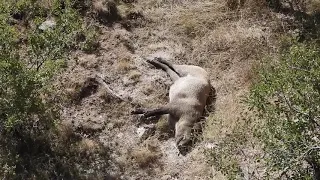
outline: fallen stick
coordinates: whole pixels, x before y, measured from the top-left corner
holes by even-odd
[[[98,80],[100,84],[102,84],[108,92],[109,93],[113,96],[117,98],[118,99],[122,100],[123,101],[127,101],[121,97],[122,96],[115,94],[117,93],[112,92],[114,91],[110,89],[105,79],[104,80],[104,76],[100,74],[96,74],[96,78],[97,76],[99,80]]]
[[[129,100],[124,98],[117,94],[111,89],[110,88],[108,84],[107,83],[107,82],[102,74],[96,74],[97,79],[99,83],[103,85],[108,92],[109,94],[118,99],[125,102],[129,103],[134,106],[140,106],[137,104],[133,103]]]

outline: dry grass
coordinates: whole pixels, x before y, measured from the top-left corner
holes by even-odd
[[[91,139],[85,138],[83,138],[78,144],[78,151],[86,154],[93,154],[99,152],[101,147],[96,141]]]
[[[117,62],[117,68],[116,66],[117,70],[118,70],[122,72],[126,72],[133,68],[132,66],[132,62],[130,58],[123,58],[118,61],[120,62]]]
[[[129,14],[135,12],[139,13],[138,12],[141,10],[134,5],[135,4],[129,3],[120,3],[117,7],[119,11],[119,14],[123,17],[127,17],[128,15]]]
[[[49,9],[53,6],[54,0],[42,0],[38,3],[40,4],[47,9]]]
[[[319,13],[320,11],[320,1],[318,0],[310,0],[305,4],[307,4],[306,8],[308,13],[312,14],[313,13]]]
[[[145,87],[143,93],[147,95],[153,95],[153,98],[147,99],[141,102],[142,105],[146,107],[157,107],[164,104],[168,103],[168,93],[169,87],[167,86],[162,82],[155,82]]]
[[[137,70],[133,70],[128,73],[129,79],[130,79],[136,82],[139,81],[139,77],[140,78],[142,74]]]
[[[101,143],[98,143],[96,140],[83,137],[82,137],[74,131],[74,129],[71,124],[58,124],[57,129],[58,130],[56,130],[58,134],[57,136],[60,147],[61,148],[64,146],[70,150],[74,152],[88,155],[92,155],[96,153],[102,152],[103,150]]]
[[[252,12],[257,13],[265,13],[265,9],[266,11],[268,6],[266,1],[264,0],[227,0],[226,2],[226,6],[231,10],[249,9],[250,11],[248,12],[247,10],[247,13],[251,14]]]
[[[149,85],[147,86],[145,86],[143,90],[143,94],[147,96],[151,95],[154,91],[154,90],[153,86]]]
[[[87,97],[97,92],[98,88],[98,82],[93,78],[87,78],[85,79],[79,79],[79,82],[71,82],[66,85],[68,85],[61,93],[63,94],[59,95],[62,97],[64,103],[68,103],[66,104],[73,103],[79,103],[82,99]]]
[[[201,6],[188,6],[183,9],[178,9],[178,12],[173,16],[178,16],[171,19],[171,23],[172,28],[175,28],[175,32],[179,35],[185,35],[190,38],[201,37],[205,36],[207,33],[215,28],[219,22],[229,19],[232,20],[233,16],[233,13],[228,11],[227,10],[224,4],[216,1],[215,2],[204,4],[201,3]]]
[[[127,103],[115,98],[114,96],[110,95],[110,93],[104,89],[102,89],[98,92],[97,97],[101,100],[100,103],[99,108],[101,108],[101,112],[102,111],[108,114],[108,116],[113,117],[115,121],[119,120],[117,118],[121,117],[127,114],[129,106]],[[120,123],[122,124],[126,123],[124,122]]]
[[[158,150],[158,148],[156,145],[152,145],[148,144],[146,146],[137,148],[132,151],[130,155],[134,159],[135,163],[137,163],[140,168],[143,168],[157,166],[159,165],[158,159],[161,158],[161,154]]]

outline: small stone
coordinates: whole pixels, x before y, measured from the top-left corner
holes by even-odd
[[[108,123],[107,125],[107,129],[113,129],[114,128],[114,124],[112,123]]]
[[[205,146],[206,149],[212,149],[218,146],[214,143],[206,143]]]
[[[54,20],[50,19],[45,21],[39,26],[39,29],[44,30],[42,31],[49,29],[50,28],[54,28],[56,26],[56,22]]]
[[[153,124],[149,124],[151,125],[145,125],[141,127],[138,128],[136,132],[137,133],[139,138],[143,140],[148,138],[151,134],[152,136],[152,132],[153,134],[155,130],[155,125]]]
[[[138,137],[141,138],[144,134],[146,130],[147,129],[143,127],[139,127],[137,130]]]
[[[122,133],[121,133],[117,134],[118,139],[119,138],[121,138],[125,135]]]

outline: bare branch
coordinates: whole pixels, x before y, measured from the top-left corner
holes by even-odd
[[[298,163],[302,160],[305,159],[308,154],[312,151],[316,150],[320,150],[320,146],[316,146],[312,147],[308,148],[309,149],[302,154],[302,155],[295,159],[291,161],[290,166],[296,165]],[[290,168],[289,166],[288,166],[284,168],[282,172],[281,171],[279,178],[281,179],[285,174],[286,176],[286,174]]]
[[[110,88],[107,83],[103,75],[101,74],[96,74],[97,79],[99,83],[103,85],[108,92],[109,93],[114,97],[117,99],[118,99],[125,102],[129,103],[134,106],[138,106],[137,104],[133,103],[129,100],[124,98],[119,95],[118,95],[111,89]]]
[[[293,69],[298,70],[305,72],[310,73],[310,71],[302,68],[292,66],[288,65],[288,67]]]
[[[300,111],[300,110],[293,106],[289,99],[285,96],[283,92],[281,93],[278,94],[278,95],[285,100],[286,105],[290,108],[289,109],[299,114],[301,114],[309,118],[309,120],[313,121],[311,122],[317,125],[317,127],[320,127],[320,126],[317,122],[316,119],[317,121],[318,117],[312,117],[314,118],[310,117],[310,115],[308,114]]]

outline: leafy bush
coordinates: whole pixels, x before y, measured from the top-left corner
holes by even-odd
[[[252,109],[256,112],[259,123],[256,126],[256,137],[264,144],[263,149],[266,153],[268,172],[280,172],[279,176],[291,179],[311,179],[313,171],[316,175],[319,170],[319,146],[320,141],[319,139],[320,87],[320,52],[316,45],[295,44],[286,48],[283,53],[279,62],[267,61],[260,70],[258,82],[253,87],[248,101]]]
[[[87,33],[90,29],[90,36],[95,37],[94,32],[89,28],[81,28],[86,25],[70,1],[63,1],[56,0],[52,2],[51,6],[44,7],[43,4],[36,0],[20,0],[18,1],[0,2],[0,178],[10,179],[14,178],[23,179],[34,177],[39,177],[47,179],[54,178],[64,178],[76,177],[80,173],[74,165],[79,157],[79,152],[73,147],[79,138],[71,137],[68,142],[62,141],[58,134],[62,132],[57,131],[59,116],[57,107],[50,98],[50,94],[54,91],[51,86],[51,79],[61,68],[65,63],[71,49],[82,49],[82,46],[88,48],[93,42],[93,38],[87,38]],[[41,30],[37,27],[49,17],[53,18],[57,24],[52,28]],[[97,153],[107,157],[103,151]],[[86,37],[79,40],[79,35]],[[65,7],[61,6],[62,1]],[[87,40],[91,42],[88,45]]]
[[[0,119],[1,153],[0,166],[7,172],[1,172],[5,177],[9,177],[14,174],[13,169],[24,168],[16,166],[22,163],[20,157],[22,151],[28,151],[32,149],[32,144],[36,144],[46,137],[49,129],[53,126],[55,118],[54,108],[47,108],[51,106],[45,102],[43,102],[39,95],[45,91],[42,91],[43,84],[42,78],[47,78],[46,76],[39,73],[33,68],[28,66],[20,57],[18,53],[19,48],[18,41],[18,33],[13,27],[7,26],[6,22],[9,16],[8,14],[1,14],[1,20],[0,29],[1,33],[0,37],[1,41],[0,58],[0,113],[1,111]],[[6,152],[9,156],[4,159],[3,158]],[[11,168],[10,173],[5,170]]]

